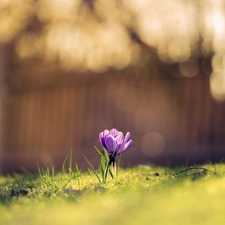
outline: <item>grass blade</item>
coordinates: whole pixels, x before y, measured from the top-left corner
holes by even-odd
[[[101,166],[102,180],[104,181],[105,174],[105,170],[107,165],[107,161],[106,163],[105,158],[103,154],[101,154],[101,160],[100,164],[101,162]]]
[[[100,156],[102,155],[102,154],[96,146],[94,146],[95,149]]]
[[[83,155],[83,157],[84,157],[86,162],[88,163],[91,168],[91,169],[96,176],[99,182],[101,183],[101,181],[96,171],[88,159]]]
[[[39,176],[42,177],[43,176],[40,166],[39,168],[39,164],[37,162],[38,173],[39,171]]]
[[[71,154],[73,154],[72,150],[72,146],[70,152],[69,165],[69,174],[71,177],[72,173],[72,161],[73,155]]]
[[[109,157],[108,152],[104,149],[103,148],[103,152],[105,159],[106,162],[109,162]]]
[[[52,168],[52,172],[51,170],[52,174],[51,173],[52,177],[53,179],[55,175],[55,170],[53,165]]]
[[[69,155],[67,155],[63,163],[62,168],[62,173],[65,174],[65,164],[67,160],[68,156]]]

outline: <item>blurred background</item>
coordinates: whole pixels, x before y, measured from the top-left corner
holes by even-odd
[[[74,159],[80,168],[87,168],[83,154],[97,167],[99,158],[93,146],[99,147],[98,134],[105,129],[116,128],[124,132],[130,131],[134,142],[133,147],[122,156],[122,167],[148,163],[160,165],[177,165],[189,163],[221,162],[225,155],[225,1],[221,0],[92,0],[0,0],[0,173],[6,173],[12,171],[37,171],[37,162],[40,166],[60,169],[65,158],[69,153],[72,145]]]

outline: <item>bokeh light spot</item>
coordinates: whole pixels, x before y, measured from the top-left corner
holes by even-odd
[[[225,98],[225,71],[223,72],[221,72],[213,73],[210,78],[210,86],[211,92],[214,98],[218,100],[224,100]]]
[[[147,155],[147,156],[154,157],[159,155],[164,151],[165,145],[165,139],[160,133],[156,132],[150,132],[146,134],[145,134],[141,140],[140,146],[143,153]]]
[[[199,74],[199,64],[198,60],[194,58],[179,64],[180,70],[183,76],[189,77],[193,77]]]

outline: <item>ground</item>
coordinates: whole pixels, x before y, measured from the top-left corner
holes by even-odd
[[[225,165],[221,164],[208,164],[200,166],[170,168],[166,167],[156,167],[149,165],[142,165],[133,168],[120,170],[117,178],[111,179],[109,176],[106,183],[99,183],[95,176],[87,172],[81,172],[78,168],[68,173],[64,170],[57,174],[51,170],[42,170],[36,175],[29,174],[23,175],[4,176],[0,177],[0,211],[1,225],[13,224],[22,225],[27,224],[31,225],[40,224],[71,224],[88,225],[92,224],[101,225],[116,225],[156,224],[158,225],[165,224],[200,225],[217,224],[215,225],[225,224],[225,211],[224,207],[225,197]]]

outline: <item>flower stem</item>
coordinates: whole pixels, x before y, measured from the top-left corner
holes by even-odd
[[[115,161],[116,160],[112,157],[109,157],[109,160],[106,167],[104,177],[104,181],[102,182],[106,182],[107,176],[111,165],[113,162],[113,168],[114,170]],[[115,176],[114,172],[113,170],[113,175],[111,171],[110,170],[112,177],[113,179]]]
[[[117,170],[116,161],[113,161],[113,173],[114,179],[117,175]]]

